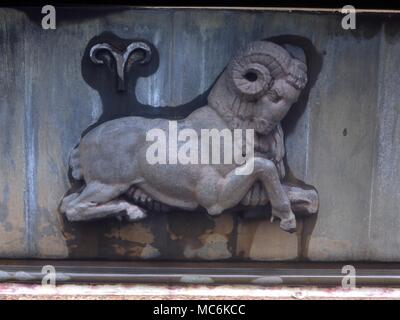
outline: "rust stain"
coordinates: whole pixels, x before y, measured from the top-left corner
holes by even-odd
[[[160,253],[158,249],[149,244],[145,244],[147,245],[143,248],[140,256],[142,257],[140,258],[147,259],[156,258],[160,256]]]
[[[207,260],[227,259],[233,257],[229,247],[229,239],[234,228],[234,224],[232,215],[227,213],[212,218],[212,225],[206,228],[199,234],[186,240],[183,244],[183,256],[189,259],[196,258]]]
[[[171,230],[170,225],[171,224],[167,223],[166,228],[167,228],[167,232],[171,240],[175,241],[178,240],[182,239],[183,237],[182,235],[178,235]]]
[[[313,232],[316,226],[318,215],[314,215],[310,217],[309,217],[303,221],[303,229],[301,235],[300,243],[299,248],[299,256],[301,260],[309,260],[308,255],[310,243],[310,241],[312,237]]]
[[[259,222],[254,220],[241,220],[238,224],[238,230],[236,250],[237,250],[236,254],[241,257],[246,258],[248,258],[251,246],[254,241],[254,238],[256,231]]]
[[[128,249],[129,252],[129,256],[134,257],[140,257],[142,252],[143,248],[142,246],[134,246]]]
[[[154,241],[154,236],[150,228],[142,223],[131,223],[133,224],[124,225],[119,228],[113,228],[110,233],[105,234],[106,237],[133,242],[144,244],[153,243]]]
[[[231,214],[223,214],[214,218],[215,227],[214,228],[214,232],[220,234],[229,235],[233,230],[233,218]]]
[[[242,221],[239,227],[238,240],[238,250],[243,258],[260,261],[279,261],[294,260],[298,258],[298,242],[297,235],[288,233],[280,229],[278,221],[271,223],[269,221],[261,220],[254,220],[250,221]],[[298,224],[298,232],[301,232],[301,224]]]
[[[126,254],[127,253],[127,249],[122,246],[117,244],[113,244],[112,246],[117,254],[122,256]]]
[[[75,240],[76,238],[76,237],[73,233],[65,231],[64,233],[63,231],[64,238],[69,241],[70,240]]]
[[[228,248],[228,239],[226,236],[215,233],[203,235],[199,238],[202,243],[201,247],[196,249],[192,248],[189,244],[184,250],[184,255],[188,258],[199,258],[207,260],[226,259],[231,257],[232,255]]]

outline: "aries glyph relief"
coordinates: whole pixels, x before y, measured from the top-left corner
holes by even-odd
[[[148,131],[155,128],[163,130],[168,134],[168,120],[159,118],[155,119],[131,116],[105,122],[88,132],[70,154],[70,165],[73,178],[85,182],[80,190],[67,194],[62,200],[60,208],[70,222],[102,218],[110,216],[125,217],[132,221],[145,219],[150,203],[153,209],[165,205],[190,211],[202,207],[211,215],[221,214],[224,210],[240,205],[250,207],[271,205],[271,218],[280,218],[280,227],[286,231],[293,232],[296,228],[296,219],[293,211],[304,211],[309,214],[316,213],[318,206],[318,197],[316,191],[282,183],[285,176],[284,158],[285,154],[283,132],[280,123],[299,96],[307,81],[307,67],[305,62],[292,56],[284,47],[268,41],[257,41],[249,44],[237,52],[217,80],[208,97],[208,104],[196,110],[184,119],[177,121],[178,130],[188,128],[195,130],[200,137],[202,129],[215,129],[219,130],[254,129],[254,152],[245,164],[178,164],[150,164],[145,154],[152,143],[145,138]],[[126,54],[113,54],[117,64],[119,81],[123,81]],[[96,50],[113,50],[102,43],[91,51],[94,63]],[[249,174],[238,175],[236,169],[247,169],[251,162],[252,167]],[[245,140],[240,139],[240,150],[244,150]],[[119,89],[124,88],[123,83],[119,83]],[[146,49],[144,44],[136,47]],[[185,142],[178,142],[178,148]],[[267,206],[264,213],[267,217]]]

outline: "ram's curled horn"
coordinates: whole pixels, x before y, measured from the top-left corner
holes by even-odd
[[[280,46],[274,43],[266,41],[256,41],[242,49],[233,57],[232,61],[228,66],[228,76],[234,90],[241,96],[250,100],[256,99],[263,95],[270,87],[274,79],[293,74],[293,83],[300,85],[305,81],[302,81],[304,77],[303,72],[297,72],[298,68],[298,64],[302,64],[301,69],[306,69],[305,64],[291,57],[290,53]]]
[[[288,79],[287,81],[298,90],[302,90],[305,86],[307,82],[307,67],[304,63],[299,60],[295,59],[292,59],[292,62],[289,67],[288,74]]]

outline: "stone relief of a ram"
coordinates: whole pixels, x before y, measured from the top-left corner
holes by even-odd
[[[72,175],[75,179],[84,181],[84,187],[77,191],[66,195],[62,200],[60,209],[70,221],[88,220],[112,216],[124,216],[133,221],[145,218],[148,203],[153,202],[190,211],[200,207],[205,208],[210,215],[217,215],[230,208],[240,205],[251,207],[270,204],[272,217],[279,218],[282,230],[293,232],[296,228],[296,220],[293,210],[302,209],[312,213],[317,212],[318,202],[316,191],[286,185],[281,182],[285,176],[284,158],[285,154],[283,133],[280,123],[299,96],[307,81],[307,63],[292,56],[285,48],[269,41],[257,41],[249,44],[237,52],[216,82],[208,97],[208,103],[177,123],[178,129],[191,128],[199,134],[202,129],[254,129],[254,152],[251,158],[253,167],[250,174],[238,175],[236,169],[246,169],[250,162],[242,164],[150,164],[145,154],[151,144],[146,138],[146,133],[155,128],[163,130],[168,134],[168,120],[160,118],[154,119],[131,116],[105,122],[88,132],[71,153],[70,164]]]

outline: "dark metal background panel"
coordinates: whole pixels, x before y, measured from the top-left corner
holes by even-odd
[[[397,80],[400,76],[398,66],[400,21],[398,15],[358,15],[356,30],[342,30],[340,14],[328,14],[255,11],[120,9],[60,9],[57,30],[43,30],[40,25],[41,14],[29,11],[0,8],[0,120],[2,133],[0,137],[0,253],[0,257],[129,260],[189,260],[336,261],[340,260],[399,261],[400,182],[399,118]],[[78,141],[80,134],[103,113],[100,95],[83,80],[80,60],[90,39],[108,30],[121,38],[142,38],[154,43],[160,54],[159,68],[155,74],[138,80],[136,91],[139,102],[159,107],[179,105],[190,101],[208,89],[227,63],[235,48],[250,41],[279,36],[284,39],[303,39],[299,44],[307,46],[311,43],[316,51],[309,64],[313,79],[309,94],[293,107],[284,123],[286,134],[287,159],[291,175],[315,186],[321,198],[320,211],[317,218],[300,221],[298,234],[288,234],[264,219],[244,219],[236,215],[226,214],[216,218],[197,213],[189,215],[177,212],[152,216],[146,221],[131,224],[108,220],[85,223],[67,223],[58,213],[59,201],[68,188],[67,165],[68,153]]]

